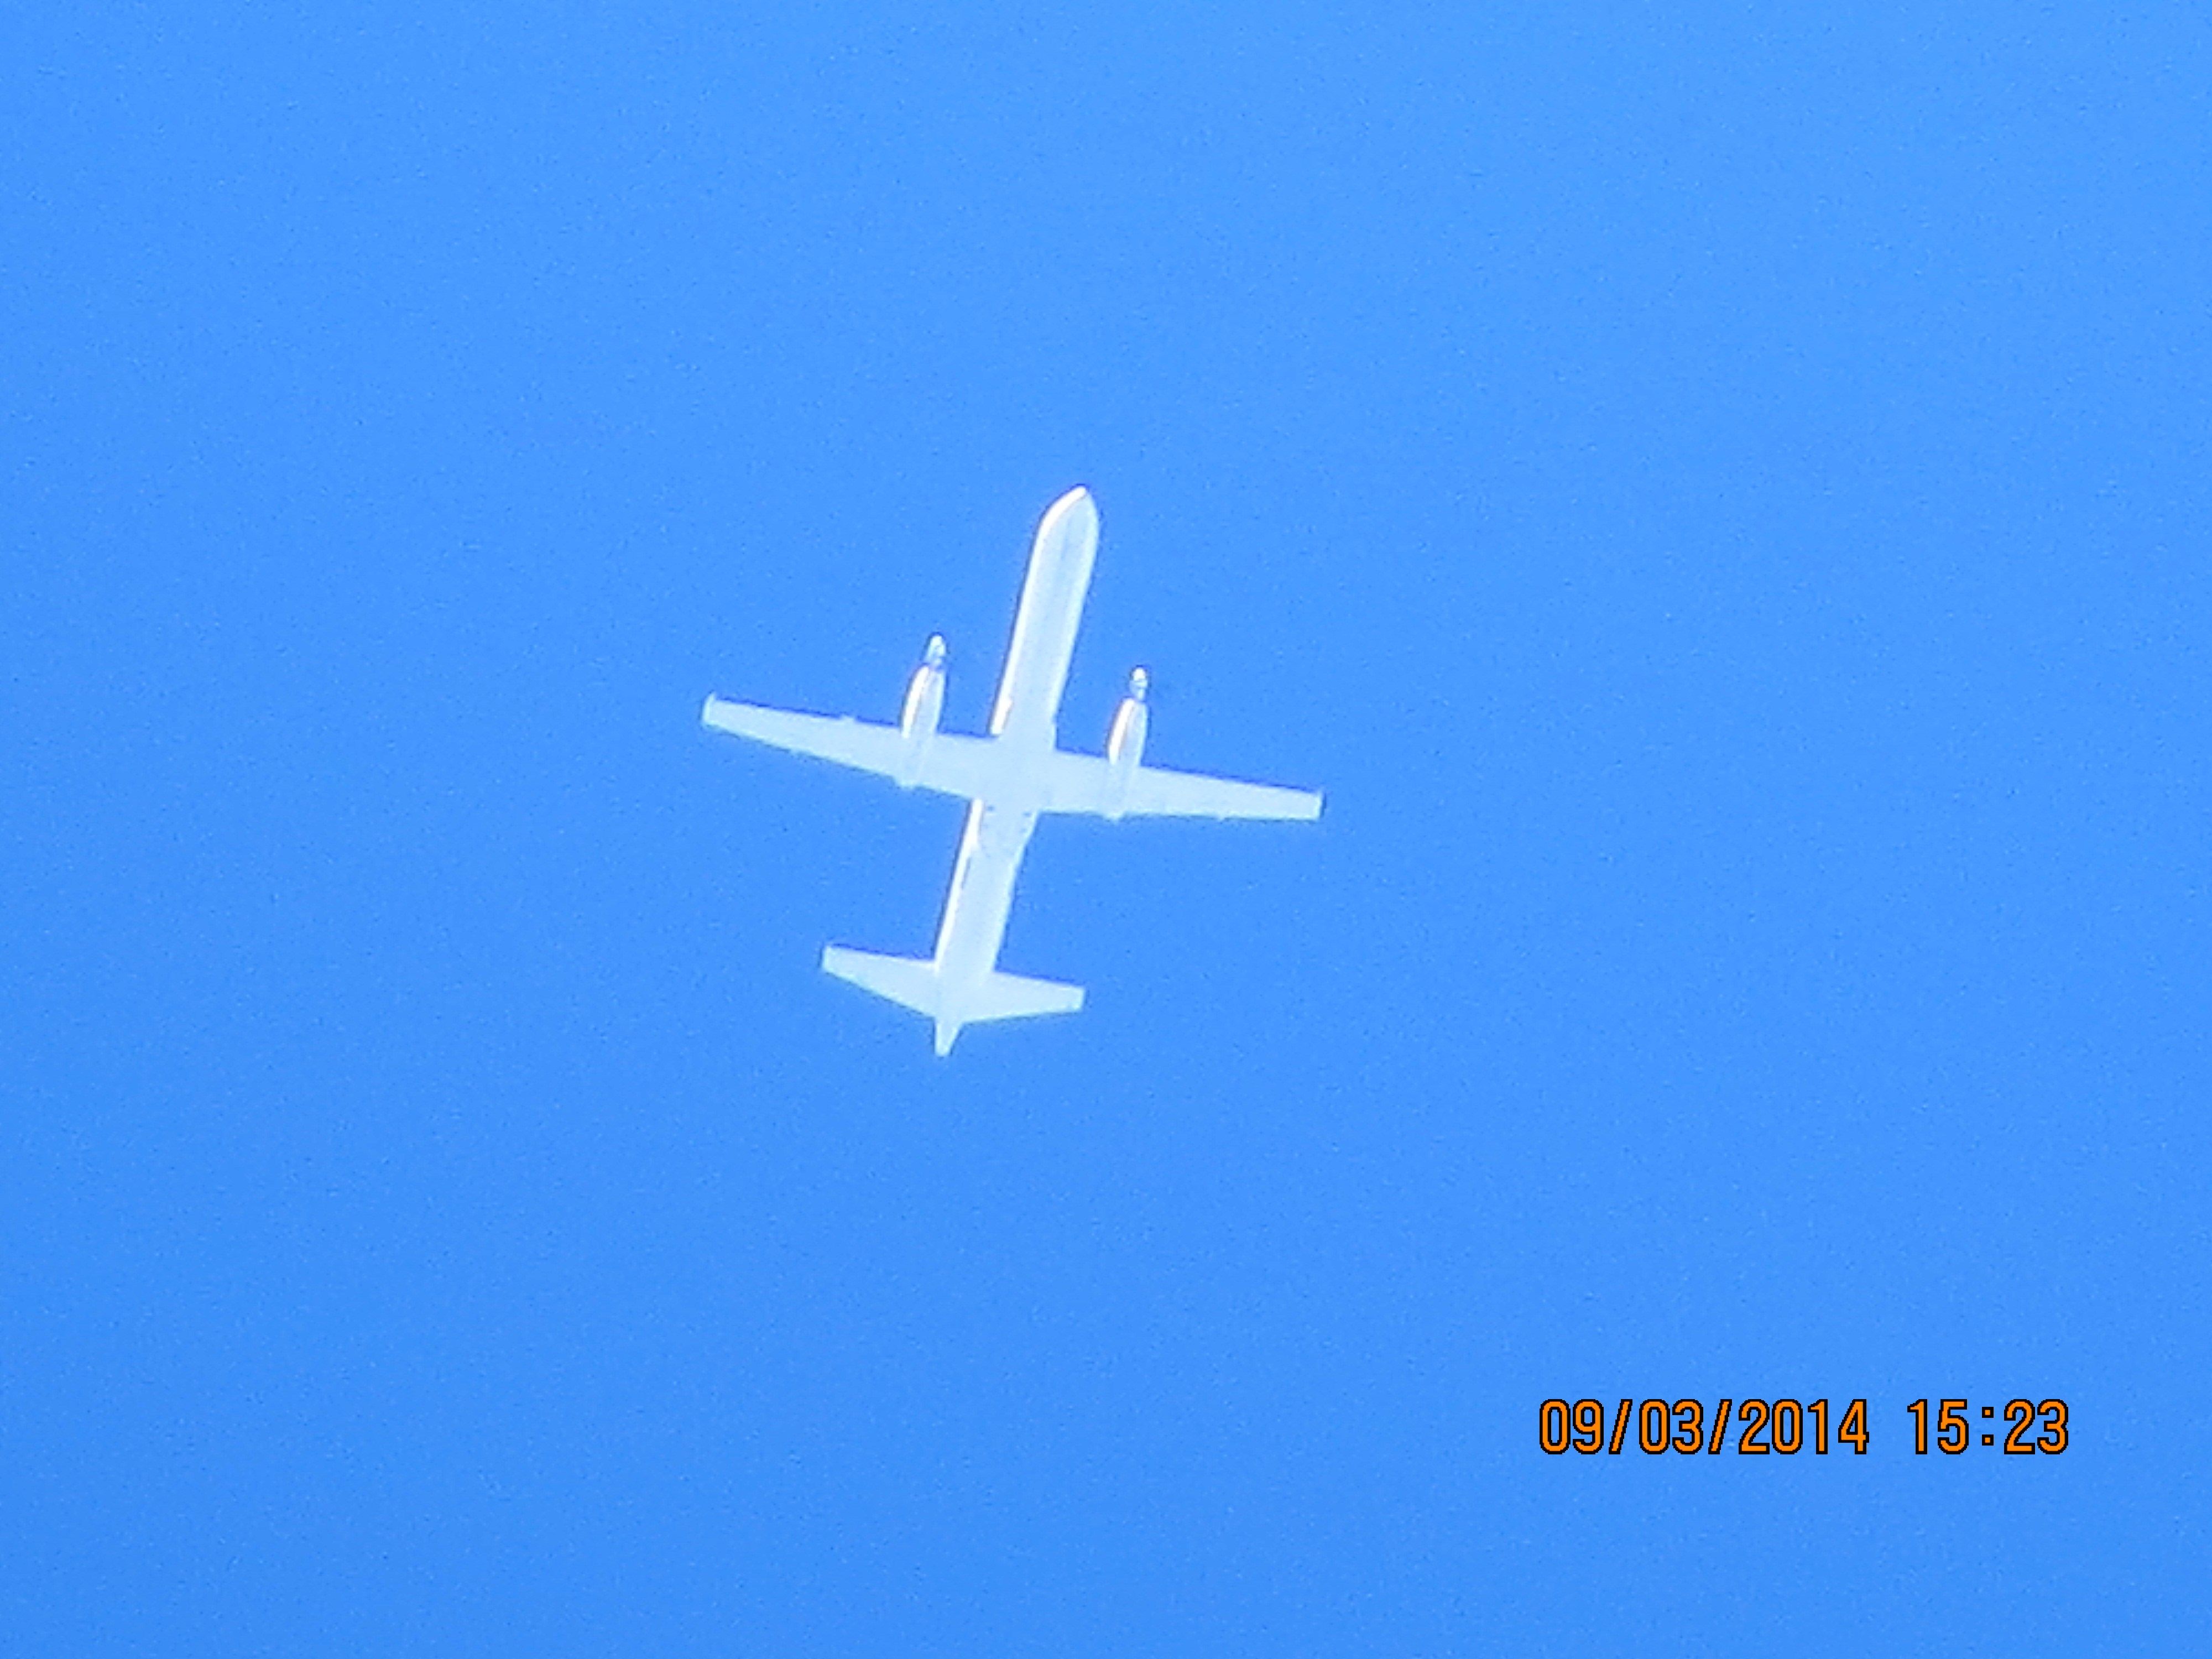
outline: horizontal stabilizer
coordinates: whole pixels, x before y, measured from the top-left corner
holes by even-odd
[[[831,945],[823,951],[822,966],[828,973],[931,1018],[936,1025],[936,1048],[940,1056],[949,1052],[962,1026],[972,1023],[1079,1012],[1085,994],[1082,987],[993,971],[981,978],[948,984],[933,961],[875,954]]]
[[[963,1020],[971,1022],[1073,1012],[1081,1010],[1085,993],[1083,987],[993,971],[959,1011]]]
[[[824,947],[821,963],[824,971],[920,1013],[934,1018],[939,1012],[940,980],[933,961],[876,954],[831,945]]]

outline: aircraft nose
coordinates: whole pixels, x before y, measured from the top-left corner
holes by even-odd
[[[1041,537],[1063,528],[1076,528],[1087,521],[1088,527],[1095,531],[1098,517],[1094,500],[1086,487],[1078,485],[1054,501],[1048,510],[1038,529]]]

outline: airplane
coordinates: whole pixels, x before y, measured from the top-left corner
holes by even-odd
[[[963,1026],[979,1022],[1078,1012],[1084,1003],[1084,988],[1000,972],[995,968],[1019,866],[1040,815],[1077,812],[1108,817],[1163,816],[1313,821],[1322,810],[1320,793],[1164,769],[1141,763],[1149,726],[1147,671],[1133,669],[1101,757],[1058,748],[1056,719],[1094,562],[1100,521],[1091,494],[1079,486],[1050,505],[1036,532],[987,737],[940,732],[946,643],[933,634],[911,679],[897,726],[777,709],[707,696],[701,719],[708,728],[885,776],[908,790],[917,787],[968,799],[969,806],[933,957],[921,960],[826,945],[820,962],[824,971],[932,1019],[937,1055],[947,1056]]]

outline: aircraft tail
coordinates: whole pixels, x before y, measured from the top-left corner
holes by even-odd
[[[972,1022],[1072,1012],[1080,1010],[1085,994],[1083,987],[993,971],[988,975],[975,995],[964,1000],[962,1012],[964,1020]]]
[[[1082,987],[993,971],[978,982],[948,985],[933,960],[898,957],[830,945],[822,954],[824,971],[931,1018],[936,1025],[936,1052],[945,1055],[964,1024],[1077,1012],[1085,995]]]

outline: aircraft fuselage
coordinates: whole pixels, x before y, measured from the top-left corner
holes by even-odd
[[[1034,542],[989,728],[994,738],[1044,755],[1056,747],[1056,720],[1095,560],[1099,523],[1089,495],[1079,490],[1056,502],[1040,525]],[[971,801],[942,917],[933,959],[945,984],[945,1006],[937,1019],[939,1047],[947,1048],[958,1029],[962,991],[979,988],[994,971],[1010,913],[1014,886],[1038,814],[1018,805],[980,799]]]

